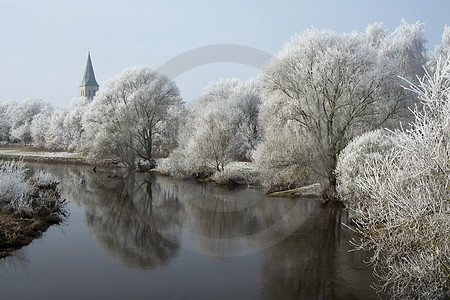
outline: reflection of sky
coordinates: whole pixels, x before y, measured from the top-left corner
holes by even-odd
[[[132,189],[136,195],[132,202],[115,204],[114,194],[94,187],[123,187],[119,180],[112,184],[98,173],[94,174],[90,168],[47,166],[51,171],[58,172],[61,178],[71,176],[73,182],[84,182],[77,190],[72,185],[73,193],[67,193],[71,215],[65,225],[51,227],[41,239],[35,241],[21,252],[23,264],[7,263],[15,258],[7,258],[4,269],[0,265],[0,289],[4,298],[64,298],[68,299],[93,298],[183,298],[187,296],[196,299],[239,298],[259,298],[265,295],[289,296],[298,295],[298,284],[300,280],[306,291],[314,291],[319,294],[360,298],[364,294],[369,299],[376,299],[372,291],[363,287],[371,280],[370,269],[364,267],[361,255],[347,254],[349,235],[340,233],[338,219],[317,209],[313,199],[301,200],[266,198],[260,191],[244,189],[229,191],[188,181],[175,181],[165,177],[156,177],[151,190],[153,196],[151,213],[141,201],[146,199],[141,193],[148,190],[142,185],[128,181],[128,192]],[[157,259],[159,249],[153,244],[131,251],[121,248],[122,241],[134,238],[129,232],[139,224],[150,224],[143,217],[151,218],[156,227],[144,227],[151,238],[157,230],[162,238],[176,243],[175,251],[155,264],[136,267],[132,255],[148,255]],[[271,229],[273,224],[284,224],[284,228],[275,228],[272,234],[254,238],[252,234]],[[208,193],[215,192],[213,199],[222,199],[224,205],[222,210],[215,210],[216,205],[208,197]],[[291,212],[299,217],[300,223],[280,223]],[[335,285],[333,290],[317,291],[309,286],[314,285],[320,286]],[[113,223],[107,220],[107,215],[117,213],[110,218],[122,217],[121,221]],[[215,239],[219,227],[225,239]],[[118,241],[105,244],[104,236]],[[240,227],[252,224],[254,231]],[[140,212],[126,213],[130,209],[138,208]],[[247,217],[256,218],[253,222],[244,221]],[[305,209],[304,218],[298,213]],[[135,175],[138,180],[144,175]]]

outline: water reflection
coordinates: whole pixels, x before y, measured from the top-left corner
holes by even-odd
[[[282,240],[302,224],[306,219],[308,215],[315,207],[311,201],[299,201],[288,199],[275,200],[266,197],[259,191],[240,188],[231,190],[221,187],[217,187],[212,184],[200,184],[189,181],[175,181],[169,178],[157,176],[154,184],[174,193],[184,209],[184,221],[186,228],[186,234],[189,238],[184,240],[182,248],[206,255],[220,258],[225,257],[239,256],[261,251],[277,243]]]
[[[351,233],[340,225],[346,218],[341,209],[334,208],[324,209],[320,208],[316,199],[290,199],[268,198],[261,191],[246,189],[229,189],[217,187],[212,184],[202,184],[149,174],[125,173],[119,170],[99,170],[95,172],[90,167],[46,166],[44,167],[60,177],[64,196],[74,204],[84,210],[84,224],[102,250],[126,268],[133,270],[153,269],[152,274],[159,274],[158,270],[172,262],[177,276],[187,268],[189,273],[197,267],[196,262],[182,261],[191,255],[181,255],[185,250],[221,260],[225,257],[236,257],[235,261],[258,261],[249,274],[259,279],[249,279],[260,283],[256,297],[267,299],[377,299],[376,294],[369,288],[372,281],[371,270],[364,265],[364,252],[349,252]],[[211,269],[212,275],[202,279],[212,290],[219,289],[228,283],[213,278],[223,276],[209,259],[206,267]],[[238,265],[231,272],[238,274],[243,271]],[[183,294],[183,286],[179,286],[181,299]]]
[[[167,177],[136,173],[126,173],[94,172],[88,168],[82,171],[68,172],[69,182],[66,188],[68,198],[84,208],[86,215],[86,224],[102,248],[109,253],[120,257],[119,261],[127,266],[147,268],[161,265],[175,255],[180,247],[194,252],[216,257],[226,257],[244,255],[263,250],[280,242],[299,227],[317,207],[315,200],[271,199],[263,196],[260,191],[239,188],[235,189],[218,188],[212,184],[201,184],[190,181],[174,180]]]
[[[340,208],[330,208],[319,212],[311,217],[291,235],[280,243],[264,252],[265,257],[262,269],[262,283],[261,298],[266,299],[372,299],[374,295],[370,289],[372,279],[369,275],[369,270],[361,263],[366,257],[363,252],[349,252],[350,248],[348,241],[351,237],[348,230],[344,230],[342,223],[346,221],[346,216]]]
[[[14,270],[20,270],[26,272],[27,268],[27,265],[29,261],[24,250],[24,247],[13,252],[13,255],[7,257],[7,259],[0,259],[0,271],[9,272],[7,271]]]
[[[119,263],[130,268],[147,269],[153,268],[167,264],[178,252],[180,243],[179,238],[182,225],[182,208],[178,203],[178,199],[156,184],[150,174],[124,173],[95,173],[86,169],[81,172],[69,173],[71,185],[66,186],[67,195],[71,201],[76,203],[84,208],[86,216],[85,223],[91,233],[95,238],[99,246],[106,252],[116,258]]]

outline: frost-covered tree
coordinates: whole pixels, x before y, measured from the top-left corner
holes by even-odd
[[[66,127],[65,126],[64,121],[68,113],[67,109],[61,108],[52,108],[47,111],[42,112],[34,116],[30,125],[30,132],[32,141],[35,146],[48,149],[61,149],[59,150],[67,149],[70,142],[70,138]]]
[[[168,108],[167,112],[167,116],[164,122],[160,128],[160,132],[155,138],[154,143],[155,152],[164,157],[168,156],[178,145],[178,137],[180,133],[180,128],[184,125],[186,115],[186,111],[183,105],[173,105]]]
[[[380,47],[380,46],[385,40],[388,33],[387,30],[386,30],[382,28],[383,24],[381,23],[376,23],[372,24],[369,24],[365,29],[365,33],[367,41],[371,46],[376,47]]]
[[[47,135],[49,130],[50,116],[51,116],[50,112],[43,112],[45,113],[40,113],[34,116],[30,126],[30,131],[31,137],[33,141],[33,145],[39,148],[45,148],[47,145]]]
[[[256,79],[252,79],[238,84],[230,96],[230,105],[238,115],[234,119],[237,123],[237,131],[236,135],[237,141],[236,153],[234,155],[235,158],[250,160],[252,152],[256,149],[256,147],[261,140],[261,133],[258,119],[261,102],[261,89],[260,84]]]
[[[68,141],[67,149],[72,150],[79,150],[83,148],[84,139],[85,135],[84,124],[83,120],[88,110],[88,105],[90,102],[89,98],[82,97],[80,98],[76,98],[71,101],[71,107],[66,116],[64,120],[64,126]]]
[[[292,179],[284,184],[314,179],[323,181],[328,187],[327,197],[334,197],[336,182],[334,171],[339,153],[352,138],[366,131],[386,126],[395,128],[405,115],[408,106],[415,102],[401,87],[397,71],[402,66],[401,76],[413,78],[417,62],[423,62],[421,30],[413,31],[407,23],[403,23],[392,35],[385,35],[379,25],[373,25],[364,33],[338,34],[334,32],[312,29],[293,37],[276,58],[271,61],[263,72],[264,94],[260,117],[265,139],[255,154],[255,160],[263,174],[280,175]],[[306,152],[302,155],[295,155],[301,159],[296,163],[287,149]],[[291,168],[292,164],[305,166],[306,170],[301,173],[295,173],[298,168]],[[418,50],[407,53],[408,46]],[[388,43],[395,43],[394,47],[386,48]],[[284,138],[280,140],[278,132],[282,132]],[[309,175],[304,179],[303,174]],[[286,174],[289,169],[292,173]]]
[[[194,116],[195,122],[192,132],[189,137],[189,141],[186,149],[192,164],[199,166],[206,167],[212,164],[218,171],[223,170],[226,164],[233,159],[233,155],[236,151],[237,142],[236,137],[237,130],[235,122],[233,122],[233,118],[236,114],[231,107],[229,107],[223,102],[210,102],[202,105],[202,107],[196,107]]]
[[[40,100],[28,99],[22,102],[16,102],[12,101],[0,102],[0,139],[7,140],[16,139],[27,144],[31,143],[37,147],[51,149],[60,149],[79,150],[84,136],[83,117],[88,110],[87,106],[89,102],[85,97],[73,100],[70,108],[54,108],[49,104]]]
[[[141,67],[135,67],[124,71],[120,74],[108,80],[103,89],[98,93],[89,107],[89,112],[86,118],[86,129],[89,146],[88,147],[94,157],[108,157],[118,159],[129,168],[134,168],[136,159],[151,160],[155,149],[154,140],[163,138],[164,127],[171,123],[169,112],[171,107],[181,107],[182,103],[179,95],[179,91],[174,82],[167,77],[149,68]]]
[[[46,148],[53,149],[67,149],[69,142],[69,137],[67,133],[67,130],[64,125],[64,121],[67,115],[67,110],[63,108],[55,108],[50,116],[49,121],[47,132],[46,143]]]
[[[407,23],[405,20],[402,20],[400,25],[380,43],[380,57],[386,59],[390,65],[394,65],[396,70],[396,75],[403,77],[411,81],[415,81],[416,75],[421,76],[423,75],[423,67],[426,63],[426,52],[423,23],[419,22],[412,24]]]
[[[296,125],[289,122],[278,127],[276,123],[269,127],[265,127],[263,142],[253,154],[253,159],[257,164],[260,175],[260,180],[263,186],[269,187],[273,190],[281,190],[296,187],[303,184],[307,181],[315,177],[311,170],[310,164],[313,159],[311,156],[314,150],[312,144],[303,133],[299,131]]]
[[[15,105],[11,106],[8,112],[9,118],[11,122],[10,130],[11,138],[17,139],[26,144],[31,142],[31,124],[33,119],[37,114],[47,112],[51,110],[50,105],[41,100],[33,99],[27,99],[24,101],[20,102]]]
[[[436,72],[432,75],[428,74],[415,85],[410,88],[418,95],[424,106],[414,110],[415,120],[410,129],[394,131],[390,136],[392,143],[391,151],[387,151],[383,145],[390,142],[377,141],[369,152],[371,134],[366,135],[350,144],[340,158],[342,166],[338,168],[341,197],[348,197],[346,191],[353,191],[353,195],[364,195],[361,202],[351,198],[347,204],[357,212],[355,218],[356,230],[361,237],[353,241],[357,249],[370,250],[373,254],[370,261],[375,269],[374,273],[379,279],[378,291],[389,293],[394,299],[447,299],[450,293],[450,201],[450,59],[445,62],[441,60],[436,63]],[[358,170],[356,174],[351,174],[352,170]],[[385,140],[386,136],[378,135]]]
[[[10,113],[13,108],[17,103],[13,101],[1,101],[0,104],[0,140],[4,140],[8,141],[10,136],[10,132],[12,120],[11,122],[10,118]]]
[[[428,69],[433,70],[435,70],[436,66],[436,62],[440,59],[444,60],[450,57],[450,27],[446,25],[445,26],[442,35],[441,44],[435,47],[434,51],[430,53],[430,57],[428,61]]]
[[[227,163],[232,160],[249,158],[251,152],[259,140],[258,116],[260,101],[259,87],[255,81],[242,82],[237,79],[222,79],[210,83],[204,90],[202,94],[191,107],[180,135],[179,147],[170,158],[172,166],[178,171],[171,173],[183,173],[183,175],[190,175],[194,173],[204,172],[211,169],[218,171],[223,171]]]

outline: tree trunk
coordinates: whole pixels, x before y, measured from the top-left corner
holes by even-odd
[[[337,193],[336,189],[337,181],[335,173],[336,166],[337,160],[337,154],[335,153],[330,153],[331,160],[329,165],[328,174],[328,185],[324,191],[322,192],[321,196],[324,200],[335,201],[337,200]]]

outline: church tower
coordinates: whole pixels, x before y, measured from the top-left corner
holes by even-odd
[[[92,65],[90,54],[90,52],[88,52],[88,57],[85,71],[84,76],[82,82],[80,86],[80,95],[81,97],[85,97],[89,99],[92,99],[97,91],[99,90],[99,86],[95,78],[94,71]]]

